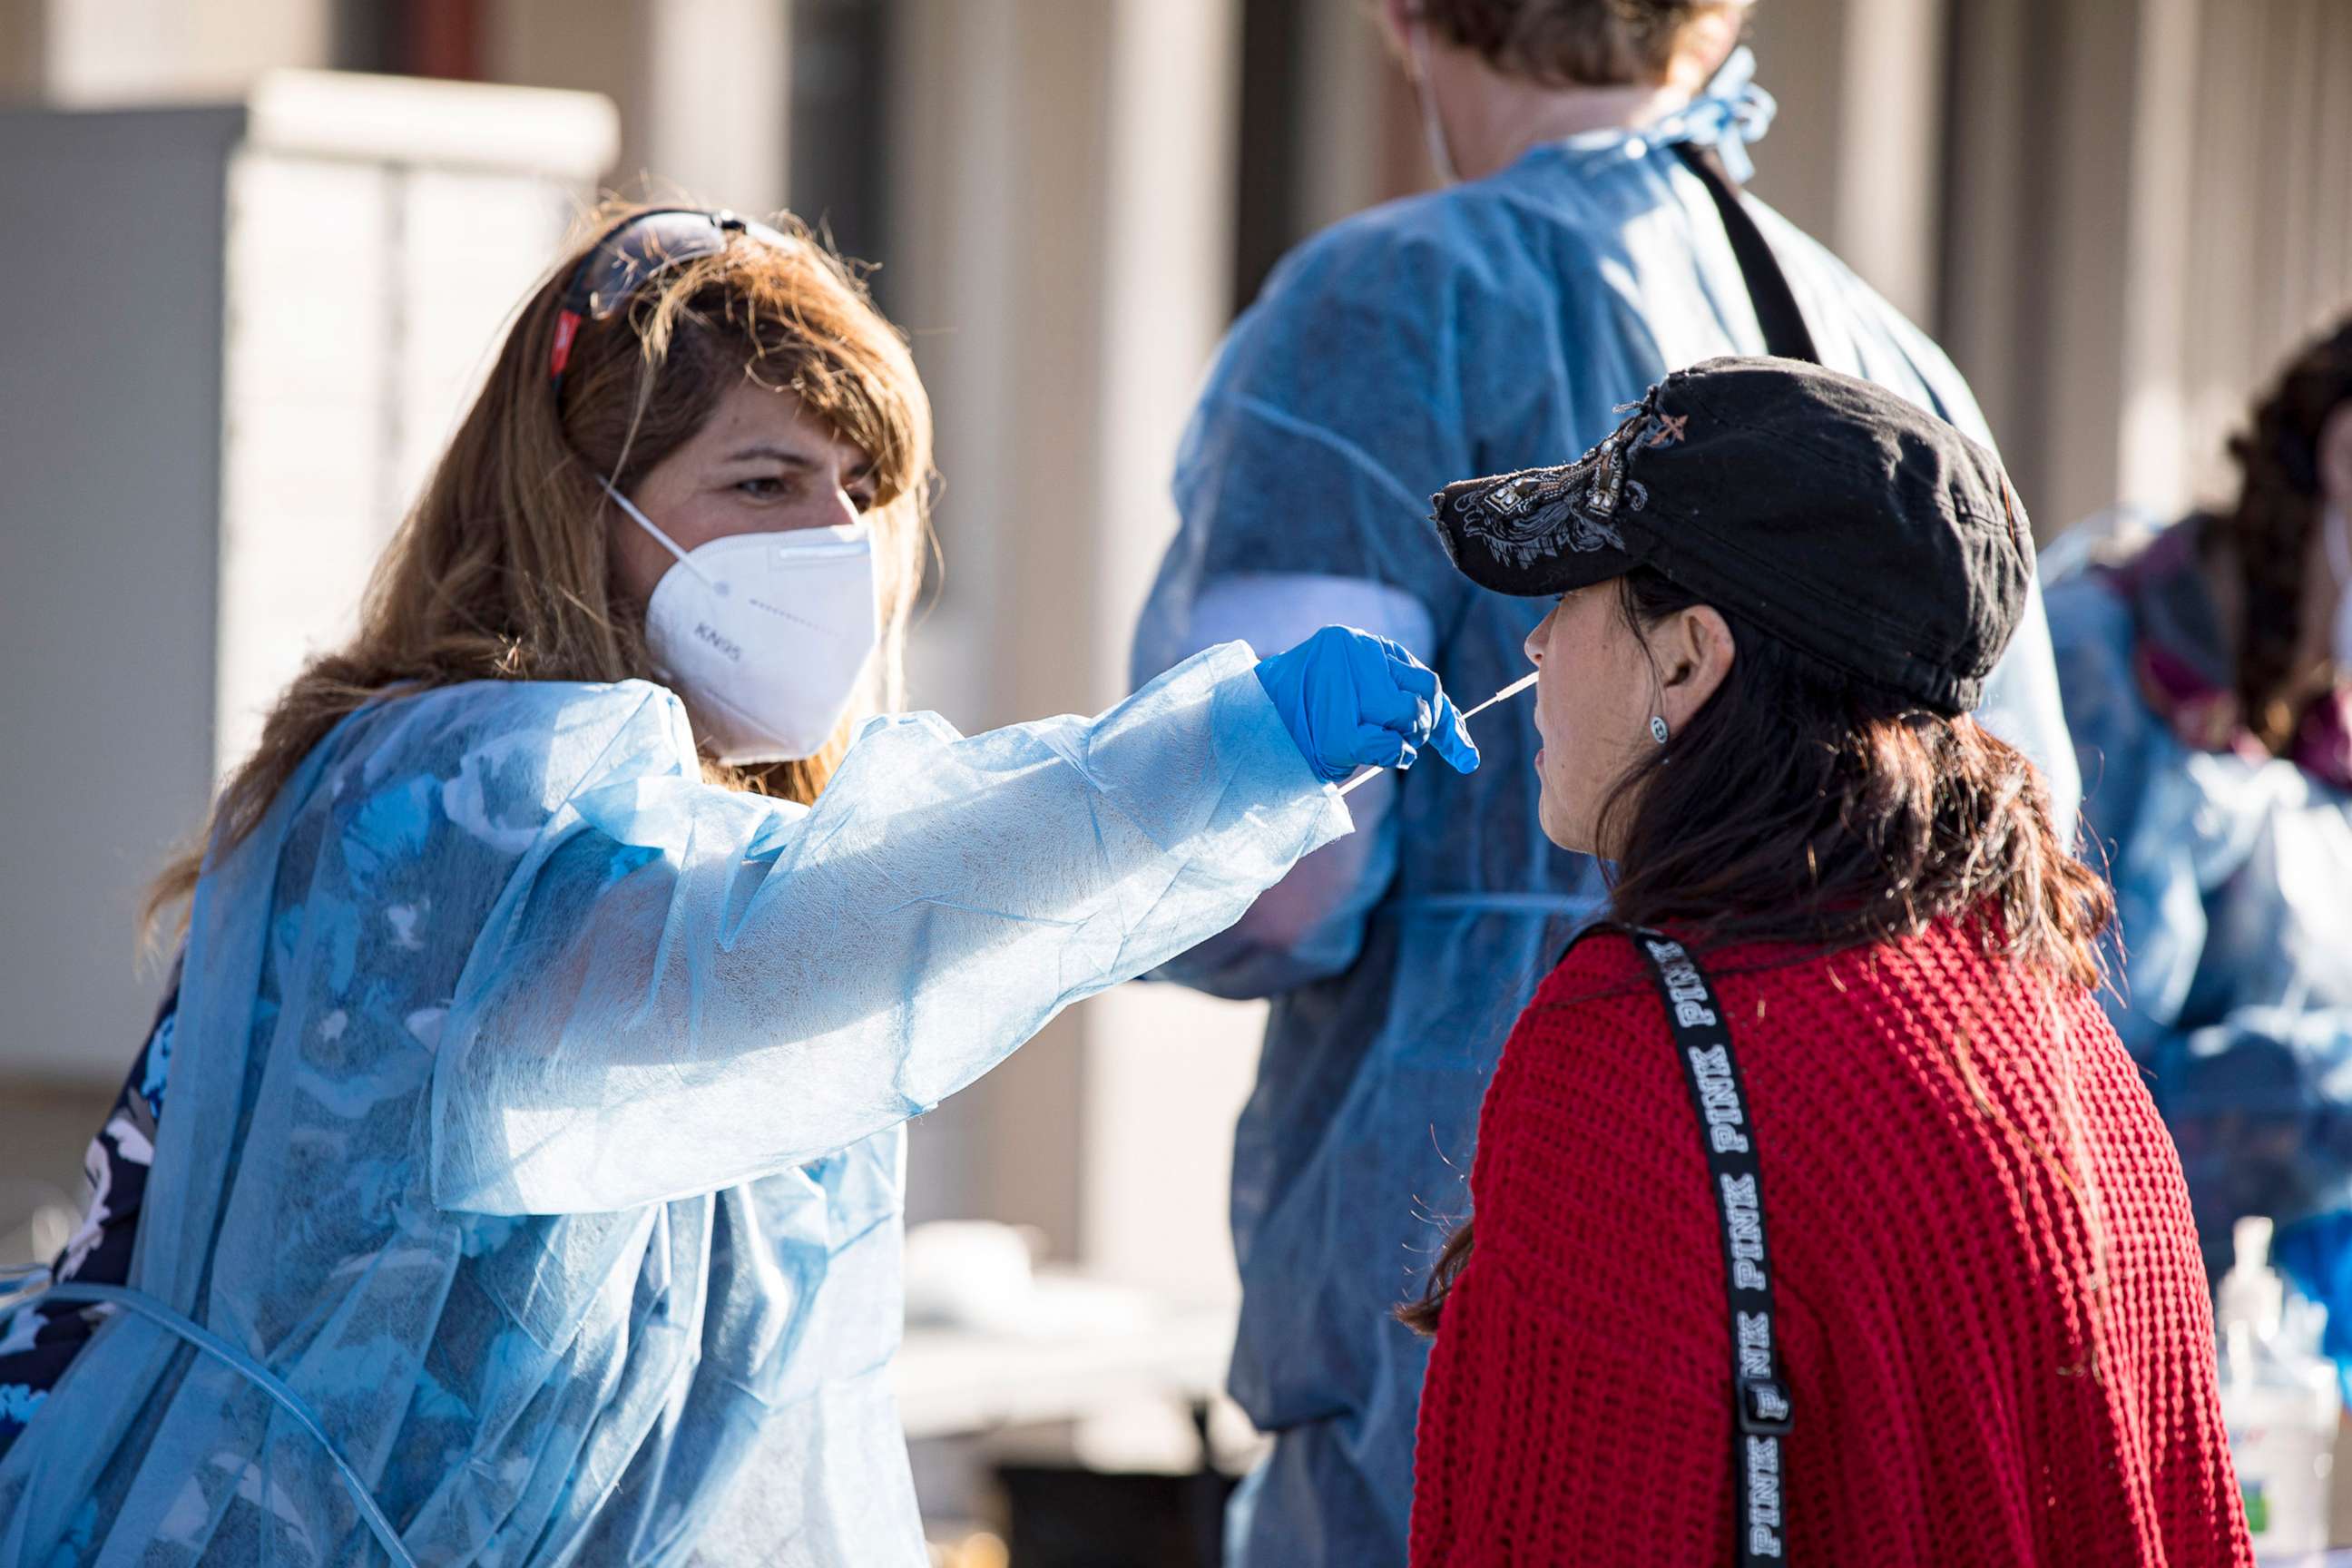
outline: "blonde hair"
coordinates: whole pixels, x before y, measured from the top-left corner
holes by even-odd
[[[611,319],[581,323],[560,391],[551,386],[550,361],[566,281],[604,237],[644,207],[609,202],[583,218],[578,239],[522,305],[481,391],[371,577],[355,637],[307,667],[276,701],[257,746],[220,789],[199,839],[175,854],[151,886],[142,921],[151,939],[184,928],[187,902],[205,867],[250,836],[299,764],[344,716],[383,696],[483,679],[605,682],[652,676],[639,606],[616,598],[608,551],[614,516],[599,476],[625,492],[701,428],[725,390],[744,379],[789,395],[872,462],[877,499],[869,510],[882,600],[880,650],[862,700],[816,757],[751,770],[704,763],[712,783],[812,801],[845,749],[850,726],[872,710],[902,703],[904,636],[920,581],[933,478],[931,411],[904,338],[875,308],[857,276],[793,218],[779,219],[784,246],[738,234],[719,252],[662,272]]]

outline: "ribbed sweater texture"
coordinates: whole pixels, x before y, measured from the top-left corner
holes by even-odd
[[[1729,1022],[1758,1142],[1782,1363],[1797,1421],[1785,1458],[1790,1558],[1797,1565],[2179,1568],[2252,1563],[2219,1406],[2210,1310],[2179,1162],[2140,1077],[2089,992],[2044,986],[1949,922],[1911,938],[1822,956],[1783,947],[1729,948],[1703,960]],[[1732,1560],[1731,1355],[1719,1233],[1696,1120],[1651,973],[1626,937],[1603,932],[1574,947],[1517,1022],[1486,1100],[1472,1176],[1475,1247],[1444,1310],[1421,1407],[1411,1548],[1413,1568],[1506,1564],[1728,1564]]]

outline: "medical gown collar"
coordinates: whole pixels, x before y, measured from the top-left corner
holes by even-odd
[[[1777,100],[1755,82],[1756,62],[1751,49],[1743,44],[1729,56],[1699,98],[1643,126],[1594,131],[1563,139],[1553,144],[1579,152],[1619,151],[1631,159],[1645,156],[1653,148],[1686,143],[1715,149],[1731,179],[1743,185],[1752,179],[1756,169],[1746,149],[1765,137],[1777,112]]]

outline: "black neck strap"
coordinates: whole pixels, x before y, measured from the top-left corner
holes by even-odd
[[[1629,938],[1654,973],[1700,1128],[1721,1233],[1732,1352],[1735,1562],[1742,1568],[1784,1568],[1788,1562],[1783,1461],[1793,1413],[1789,1389],[1780,1376],[1773,1297],[1764,1225],[1755,1133],[1724,1012],[1700,968],[1682,944],[1654,930],[1600,925]]]
[[[1761,230],[1745,206],[1739,191],[1714,151],[1686,143],[1675,147],[1679,158],[1706,188],[1718,211],[1753,304],[1769,354],[1816,363],[1821,363],[1814,341],[1785,274]]]

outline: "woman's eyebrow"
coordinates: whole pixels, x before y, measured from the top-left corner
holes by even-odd
[[[765,444],[756,444],[734,450],[722,460],[729,462],[764,460],[772,461],[789,468],[814,472],[820,465],[815,459],[789,448]]]

